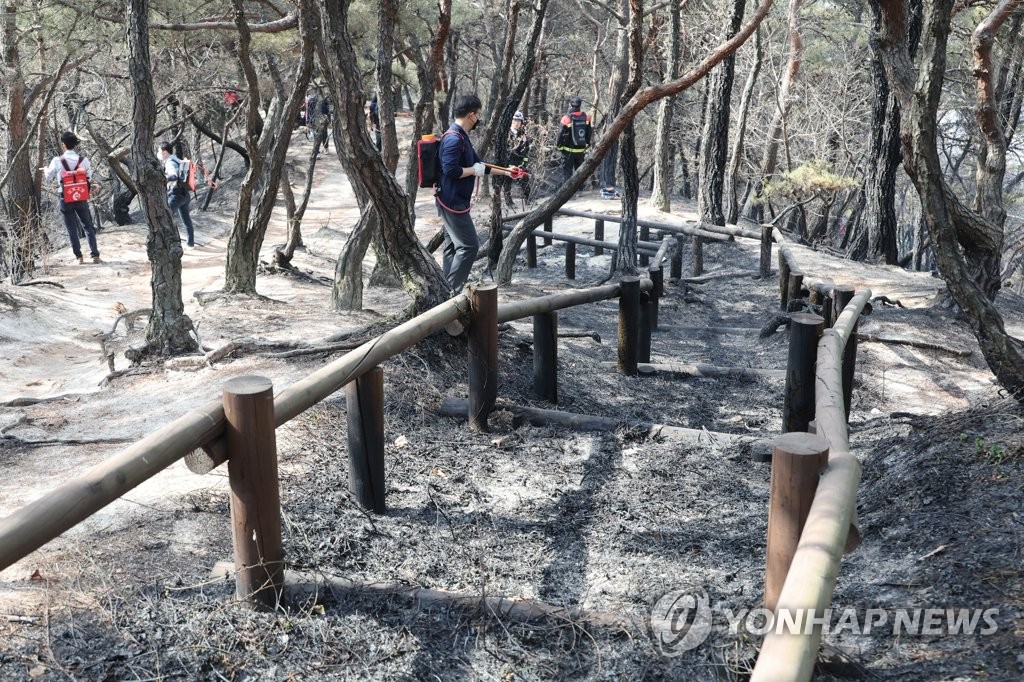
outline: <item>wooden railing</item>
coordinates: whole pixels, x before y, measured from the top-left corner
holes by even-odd
[[[0,521],[0,569],[8,567],[180,459],[202,474],[227,461],[229,470],[237,595],[271,606],[281,598],[283,576],[274,430],[345,386],[349,416],[350,488],[361,505],[382,514],[386,508],[383,497],[383,379],[379,365],[457,320],[469,324],[469,383],[468,418],[472,428],[486,430],[488,416],[495,406],[497,379],[497,324],[534,317],[534,391],[541,397],[557,403],[557,310],[617,298],[619,302],[618,369],[635,376],[639,360],[650,351],[650,330],[658,325],[658,299],[663,295],[663,263],[676,240],[666,239],[649,246],[654,255],[649,278],[627,277],[618,283],[497,305],[497,286],[490,284],[470,290],[367,342],[273,396],[269,379],[241,376],[226,383],[223,400],[212,401],[188,413]],[[849,451],[847,423],[852,385],[856,323],[871,293],[820,281],[810,285],[826,317],[807,315],[793,321],[783,423],[810,428],[808,400],[813,403],[813,426],[827,445],[827,466],[805,504],[792,489],[785,494],[804,508],[796,536],[787,540],[769,524],[769,557],[775,556],[771,545],[793,547],[781,560],[782,574],[774,574],[770,560],[765,592],[779,609],[817,609],[821,614],[830,604],[841,556],[858,543],[854,502],[861,467]],[[756,680],[809,680],[820,643],[820,627],[807,634],[768,634],[751,679]],[[775,233],[780,255],[779,282],[782,307],[799,295],[805,279],[781,233]],[[816,353],[794,352],[794,345],[806,349],[809,332],[816,338]],[[815,368],[813,386],[808,378],[807,362]],[[772,508],[777,503],[773,477]],[[549,232],[553,240],[568,237]],[[817,480],[816,472],[802,480]]]

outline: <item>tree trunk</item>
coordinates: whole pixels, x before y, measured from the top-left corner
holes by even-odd
[[[762,159],[760,177],[749,199],[746,214],[761,223],[763,218],[763,208],[755,202],[760,198],[762,187],[773,177],[777,164],[778,147],[782,136],[785,121],[794,98],[792,92],[801,64],[803,43],[799,29],[798,16],[803,0],[790,0],[788,17],[790,44],[789,60],[778,91],[778,98],[769,130],[766,147]]]
[[[612,70],[608,90],[608,111],[602,118],[600,128],[602,135],[606,134],[607,123],[615,118],[618,114],[623,101],[622,94],[626,86],[629,68],[628,35],[627,26],[622,25],[617,32],[615,56],[611,66]],[[618,151],[617,141],[613,139],[601,166],[600,181],[602,187],[611,187],[616,185],[616,171]],[[629,17],[629,0],[619,0],[618,7],[618,13],[620,17]]]
[[[729,55],[711,74],[708,82],[707,99],[698,161],[700,182],[698,197],[698,213],[702,221],[717,225],[725,225],[725,218],[722,208],[724,178],[729,132],[729,118],[735,67],[735,55]],[[741,27],[746,0],[733,0],[731,13],[726,28],[726,38],[734,36]]]
[[[157,354],[172,355],[193,352],[198,345],[188,332],[193,329],[192,320],[185,314],[181,293],[181,263],[182,249],[178,233],[167,205],[164,175],[154,155],[154,127],[156,119],[155,95],[151,75],[149,44],[149,0],[129,0],[125,20],[127,27],[128,67],[132,91],[133,108],[132,167],[136,187],[140,190],[139,203],[148,226],[147,253],[151,266],[152,309],[146,331],[147,349]]]
[[[634,123],[630,122],[625,128],[622,137],[620,164],[623,176],[622,219],[619,232],[617,258],[617,271],[620,276],[628,276],[637,274],[637,230],[639,187],[640,183],[636,147],[636,135]],[[622,94],[619,109],[640,89],[643,65],[643,33],[642,29],[643,11],[643,0],[629,0],[629,29],[628,34],[629,56],[629,78]]]
[[[314,18],[311,0],[299,0],[298,4],[301,51],[295,74],[291,80],[292,90],[284,104],[284,88],[273,57],[267,59],[277,93],[269,106],[266,121],[261,121],[257,110],[260,94],[257,76],[250,57],[251,36],[241,0],[232,0],[238,32],[237,53],[247,85],[246,147],[252,163],[241,184],[234,222],[228,239],[224,291],[229,293],[256,294],[256,277],[259,255],[276,200],[282,171],[291,137],[294,122],[303,103],[312,68]]]
[[[740,112],[736,127],[736,131],[724,182],[724,214],[727,224],[736,224],[739,218],[739,203],[737,195],[737,187],[739,168],[744,156],[744,148],[746,127],[753,93],[763,61],[763,53],[759,29],[754,35],[755,56],[745,83],[739,108]]]
[[[394,30],[398,15],[397,0],[379,0],[378,9],[377,58],[375,69],[378,89],[378,105],[382,139],[382,153],[385,165],[394,174],[399,161],[399,151],[395,121],[395,109],[393,95],[392,63],[395,52]]]
[[[671,211],[671,160],[670,156],[673,113],[675,98],[669,97],[659,102],[657,114],[657,126],[654,155],[655,163],[653,174],[653,186],[649,205],[661,211],[667,212]],[[681,40],[681,6],[677,3],[672,3],[670,10],[671,24],[665,80],[670,81],[678,77],[679,69],[679,55]]]
[[[923,214],[939,269],[954,299],[970,321],[986,361],[1000,383],[1020,400],[1024,400],[1024,343],[1006,333],[1002,318],[992,301],[1000,284],[999,263],[1003,240],[1002,224],[994,221],[1002,212],[1001,180],[998,191],[979,190],[981,212],[973,212],[961,203],[945,182],[937,149],[939,104],[942,93],[953,0],[935,0],[926,9],[916,76],[907,41],[908,15],[906,4],[898,0],[881,1],[882,14],[880,43],[888,80],[899,101],[903,118],[901,127],[905,166],[920,195]],[[997,147],[1006,141],[994,110],[990,55],[991,40],[1008,13],[1018,6],[1020,0],[1003,0],[977,27],[973,39],[978,100],[975,113],[988,145]]]
[[[416,237],[413,227],[413,217],[408,208],[408,198],[377,152],[366,130],[363,108],[364,99],[354,51],[348,31],[348,17],[351,0],[321,4],[322,29],[321,33],[324,74],[337,108],[335,123],[340,138],[348,141],[347,150],[351,157],[354,173],[352,177],[361,182],[378,212],[381,223],[385,253],[391,267],[401,275],[403,287],[414,299],[406,314],[416,314],[446,299],[448,288],[440,268]]]

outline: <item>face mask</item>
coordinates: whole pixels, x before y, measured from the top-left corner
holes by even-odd
[[[470,127],[470,131],[475,130],[480,123],[481,123],[481,119],[478,113],[473,124],[471,128]]]

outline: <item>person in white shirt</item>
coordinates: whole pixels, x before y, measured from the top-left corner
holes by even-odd
[[[85,231],[93,263],[101,263],[95,229],[88,200],[65,202],[63,187],[60,194],[59,209],[63,219],[74,254],[79,264],[84,263],[79,234],[80,227]],[[67,131],[61,135],[61,143],[64,150],[63,154],[53,158],[45,170],[45,180],[50,181],[60,176],[61,171],[84,170],[88,179],[91,180],[92,170],[89,160],[75,151],[80,141],[75,132]]]
[[[187,191],[181,189],[178,180],[185,182],[187,178],[179,178],[179,171],[181,167],[181,160],[173,154],[173,147],[171,143],[163,142],[160,148],[160,156],[164,163],[164,172],[167,183],[167,200],[172,214],[178,214],[187,231],[187,246],[190,248],[194,247],[194,230],[189,208],[191,197]]]

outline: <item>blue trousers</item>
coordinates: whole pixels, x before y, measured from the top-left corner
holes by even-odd
[[[188,246],[194,246],[194,229],[190,214],[189,207],[191,198],[189,194],[182,194],[176,192],[168,194],[168,204],[171,210],[172,216],[177,213],[186,229]]]
[[[85,232],[92,257],[99,257],[99,253],[94,225],[88,201],[83,201],[67,203],[61,198],[59,202],[59,206],[74,254],[78,258],[82,257],[81,245],[79,235],[80,225]]]

